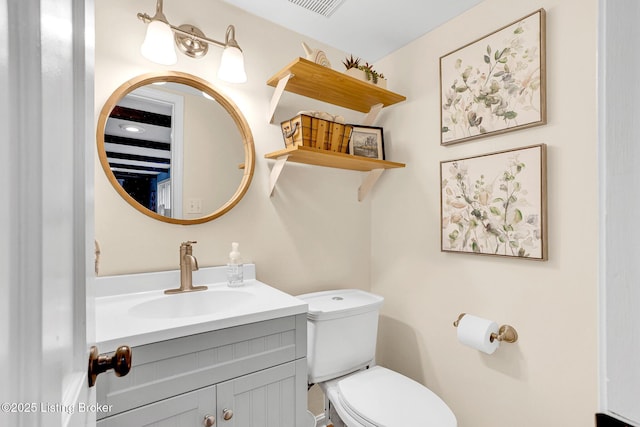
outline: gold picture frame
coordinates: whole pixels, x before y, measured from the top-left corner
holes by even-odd
[[[540,9],[441,57],[440,61],[441,145],[453,144],[519,129],[546,124],[546,77],[545,42],[546,38],[545,9]]]
[[[441,251],[516,257],[539,260],[547,260],[546,144],[541,144],[466,158],[440,162],[441,202]]]

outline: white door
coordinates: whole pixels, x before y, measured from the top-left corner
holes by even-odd
[[[0,0],[0,180],[2,184],[0,212],[0,360],[3,370],[0,388],[0,426],[95,426],[95,416],[90,405],[96,394],[87,386],[88,340],[93,339],[91,332],[92,305],[87,303],[87,289],[92,289],[93,269],[93,182],[93,0]]]
[[[601,372],[600,385],[600,411],[640,427],[640,271],[637,246],[640,239],[640,228],[636,225],[640,214],[639,184],[640,180],[640,153],[638,120],[640,116],[640,106],[637,101],[640,96],[640,52],[637,48],[640,43],[640,29],[637,24],[640,19],[640,3],[635,0],[600,0],[599,5],[599,106],[600,212],[600,347]]]

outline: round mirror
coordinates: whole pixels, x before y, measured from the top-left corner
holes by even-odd
[[[255,151],[251,132],[247,122],[234,103],[214,89],[208,82],[195,76],[179,72],[143,74],[124,83],[108,99],[99,116],[97,130],[97,145],[99,158],[106,175],[118,193],[137,210],[153,218],[169,223],[186,224],[202,223],[219,217],[236,205],[246,192],[253,176]]]

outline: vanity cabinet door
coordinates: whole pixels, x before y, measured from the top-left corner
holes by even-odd
[[[218,408],[217,413],[217,419],[218,425],[226,427],[294,427],[303,425],[306,409],[306,358],[281,365],[221,383],[217,385]],[[229,419],[225,421],[225,414]]]
[[[210,415],[215,416],[216,408],[216,385],[176,396],[175,397],[144,406],[97,421],[97,427],[197,427],[203,426],[204,417]]]

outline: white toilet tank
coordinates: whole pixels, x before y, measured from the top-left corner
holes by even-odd
[[[307,317],[308,333],[307,341],[308,379],[309,384],[321,382],[344,375],[362,368],[372,363],[375,355],[379,310],[384,298],[367,292],[355,289],[346,289],[311,293],[297,296],[309,304]]]

